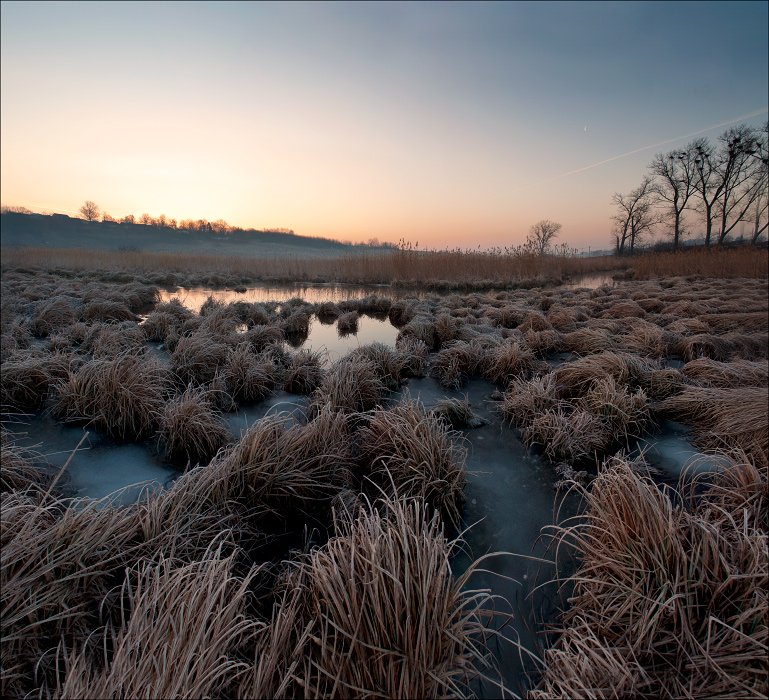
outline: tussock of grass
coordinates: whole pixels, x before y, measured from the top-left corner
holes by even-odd
[[[214,406],[212,391],[189,386],[181,395],[165,404],[159,420],[159,438],[167,457],[176,464],[183,466],[207,463],[230,438],[229,429]]]
[[[680,369],[683,376],[703,386],[722,388],[729,388],[739,386],[761,386],[766,387],[769,383],[769,366],[766,361],[760,362],[753,362],[745,360],[736,360],[726,363],[719,362],[708,358],[700,358],[687,363]]]
[[[323,357],[320,353],[305,349],[294,354],[286,371],[286,376],[284,386],[285,390],[291,393],[304,395],[312,393],[320,384],[324,376]]]
[[[271,345],[282,343],[285,339],[285,332],[277,326],[257,325],[249,329],[245,335],[246,338],[250,343],[255,352],[263,352]]]
[[[116,440],[139,440],[153,433],[164,404],[164,396],[168,383],[167,373],[157,361],[129,354],[121,356],[113,360],[95,359],[86,363],[56,387],[56,398],[52,409],[55,416],[65,421],[87,421]]]
[[[573,547],[582,563],[572,579],[575,585],[570,607],[560,623],[560,638],[545,655],[545,672],[537,690],[530,693],[531,698],[574,697],[763,697],[768,691],[766,653],[769,636],[767,616],[769,573],[766,530],[754,520],[755,506],[766,501],[766,476],[758,470],[737,465],[728,469],[692,512],[679,506],[650,479],[637,474],[626,461],[612,460],[603,468],[589,490],[577,486],[588,506],[584,522],[559,529],[557,538]]]
[[[0,386],[0,402],[4,410],[37,411],[43,404],[47,396],[51,383],[51,378],[46,361],[42,358],[34,355],[26,358],[16,355],[16,359],[6,360],[2,365],[2,382]]]
[[[616,302],[607,308],[603,313],[604,318],[614,318],[618,319],[631,317],[642,318],[646,316],[646,311],[635,301],[628,299]]]
[[[641,436],[651,419],[648,399],[642,388],[631,393],[625,385],[618,385],[615,379],[611,376],[594,380],[591,386],[579,402],[580,406],[599,418],[603,422],[612,441],[623,441],[627,447],[628,437]]]
[[[62,698],[97,697],[148,697],[169,698],[227,696],[248,666],[236,657],[258,627],[258,623],[244,615],[250,596],[249,586],[257,572],[253,570],[241,577],[234,572],[236,553],[226,555],[221,544],[214,543],[200,561],[181,564],[161,555],[157,560],[138,565],[133,581],[122,584],[122,605],[127,624],[107,642],[113,650],[104,670],[94,673],[92,661],[86,653],[71,655],[66,661],[66,675],[60,694]]]
[[[52,678],[50,664],[38,665],[43,655],[56,647],[62,639],[84,639],[99,623],[101,601],[106,597],[115,580],[114,575],[123,565],[136,531],[133,521],[112,510],[62,508],[56,500],[45,504],[17,492],[3,493],[0,514],[0,594],[3,637],[1,646],[0,689],[4,697],[25,695],[29,689],[39,687],[40,681]]]
[[[227,390],[237,403],[247,403],[261,401],[271,393],[280,379],[278,369],[275,363],[264,354],[256,354],[252,351],[250,342],[243,342],[228,351],[226,360],[222,368]]]
[[[426,375],[429,352],[427,346],[420,340],[408,337],[396,339],[396,350],[402,355],[403,363],[402,374],[406,377],[422,377]]]
[[[729,341],[722,337],[705,333],[681,338],[674,346],[674,352],[684,360],[688,362],[695,359],[705,357],[719,361],[725,361],[729,359],[733,349],[733,345]]]
[[[472,370],[476,367],[478,359],[469,343],[459,341],[442,348],[432,360],[431,372],[443,387],[449,389],[460,389],[471,374]]]
[[[458,526],[464,496],[463,491],[466,480],[464,470],[465,450],[459,443],[459,434],[452,433],[444,422],[426,411],[421,403],[406,399],[391,409],[374,411],[369,423],[361,431],[361,455],[375,481],[388,492],[394,488],[398,494],[423,498],[453,524]]]
[[[38,492],[45,492],[51,481],[50,475],[35,464],[35,456],[33,452],[14,443],[9,436],[6,430],[2,429],[0,433],[0,492],[32,490]]]
[[[405,325],[401,329],[398,336],[399,339],[408,337],[423,342],[431,352],[440,349],[440,340],[436,332],[435,320],[431,317],[420,315],[414,317]]]
[[[336,321],[336,319],[343,313],[335,302],[321,302],[316,308],[316,314],[319,321],[323,324],[330,324]]]
[[[469,691],[466,683],[485,668],[481,650],[490,595],[465,588],[476,563],[458,580],[452,576],[448,558],[454,543],[446,541],[438,515],[431,515],[420,500],[386,501],[379,510],[362,508],[351,518],[339,518],[338,535],[304,558],[288,573],[270,625],[259,633],[254,666],[238,692],[246,697],[465,697]]]
[[[658,408],[663,414],[694,427],[697,433],[698,444],[707,449],[735,448],[744,450],[748,457],[765,468],[769,459],[769,406],[767,402],[767,392],[765,387],[714,388],[689,386],[684,388],[680,393],[661,402]]]
[[[607,351],[590,355],[560,366],[554,370],[555,378],[562,395],[566,397],[581,396],[589,389],[593,381],[606,376],[611,376],[618,384],[627,384],[634,386],[641,384],[653,369],[658,369],[656,363],[631,354],[620,352]]]
[[[563,346],[566,351],[574,352],[582,355],[595,354],[616,348],[617,343],[613,336],[606,330],[595,328],[581,328],[568,333],[563,336]]]
[[[532,418],[522,429],[522,439],[527,446],[539,445],[546,456],[553,461],[567,461],[572,463],[595,458],[597,454],[602,454],[611,441],[612,437],[603,421],[592,413],[579,408],[567,412],[564,406],[559,405],[554,409],[548,409]]]
[[[30,330],[35,337],[45,337],[74,323],[77,315],[76,303],[73,299],[57,297],[40,303],[37,309],[32,316]]]
[[[541,356],[562,351],[563,349],[563,337],[558,331],[551,329],[542,331],[528,330],[524,333],[524,340],[527,346],[535,353]]]
[[[173,330],[178,334],[181,323],[176,316],[165,311],[159,311],[155,310],[148,315],[141,327],[143,333],[146,340],[156,342],[164,342]]]
[[[286,339],[292,346],[297,347],[301,345],[308,337],[311,321],[311,315],[304,311],[296,311],[281,321],[280,326],[284,332]]]
[[[145,338],[141,328],[131,321],[103,324],[95,324],[83,342],[83,348],[92,353],[94,357],[103,357],[109,359],[125,353],[140,353],[144,351]]]
[[[333,364],[312,396],[311,409],[316,412],[326,405],[335,411],[351,414],[371,410],[383,400],[387,388],[380,378],[377,367],[373,361],[361,357],[349,359],[345,357]]]
[[[218,369],[222,367],[228,359],[229,349],[224,343],[218,342],[210,335],[200,334],[180,337],[170,357],[171,368],[183,386],[191,383],[204,384],[212,381]]]
[[[524,333],[531,331],[535,331],[539,332],[544,331],[553,331],[553,326],[541,313],[534,311],[528,311],[524,316],[517,329]]]
[[[473,411],[466,395],[464,399],[454,398],[445,398],[439,401],[430,409],[430,413],[446,421],[449,426],[454,429],[461,428],[475,428],[480,427],[487,422],[478,416]]]
[[[530,423],[538,415],[558,407],[560,403],[555,378],[551,372],[540,377],[529,380],[519,379],[512,381],[502,396],[500,409],[505,417],[515,425],[520,426]]]
[[[357,333],[358,329],[360,314],[356,311],[351,311],[340,315],[337,319],[337,330],[339,334],[343,336],[349,334],[353,334]]]
[[[136,322],[138,318],[128,307],[125,303],[118,301],[101,299],[87,302],[80,310],[79,319],[87,323],[100,322],[120,322],[127,321]]]
[[[405,300],[397,300],[392,303],[388,313],[388,317],[392,325],[400,328],[410,322],[415,317],[415,304]]]
[[[257,506],[280,509],[306,507],[317,501],[328,500],[349,482],[352,463],[350,434],[345,416],[327,407],[319,411],[315,418],[306,424],[289,425],[290,417],[284,414],[268,416],[253,424],[234,446],[219,453],[208,468],[225,476],[220,486],[226,490],[224,500],[235,497],[245,497]]]
[[[494,382],[506,385],[512,380],[521,378],[526,379],[530,378],[533,373],[546,369],[547,365],[538,360],[529,347],[523,342],[512,341],[514,342],[505,342],[491,348],[484,357],[482,370],[485,377]]]
[[[360,358],[369,360],[374,363],[378,377],[388,390],[396,390],[402,383],[404,369],[407,359],[401,352],[379,342],[366,344],[352,350],[347,356],[348,361]]]
[[[644,389],[651,400],[658,401],[667,398],[681,391],[685,383],[684,378],[680,371],[674,368],[663,368],[661,369],[653,369],[648,373],[644,382]]]

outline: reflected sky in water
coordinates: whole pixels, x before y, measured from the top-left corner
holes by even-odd
[[[198,312],[209,295],[218,301],[229,303],[238,301],[255,302],[283,302],[298,297],[310,303],[335,302],[352,299],[358,299],[374,294],[391,298],[399,298],[403,293],[388,286],[317,285],[293,285],[289,286],[259,286],[247,288],[245,292],[237,292],[231,289],[179,288],[172,293],[161,289],[160,296],[162,303],[174,297],[179,298],[188,309]],[[409,296],[415,296],[410,291]]]

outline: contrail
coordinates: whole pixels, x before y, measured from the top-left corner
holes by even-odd
[[[766,113],[768,109],[761,109],[701,129],[684,135],[665,140],[661,142],[644,146],[600,161],[562,174],[554,177],[550,181],[558,179],[583,172],[646,150],[655,149],[680,140],[693,137],[714,129],[724,127],[736,122],[751,118]]]

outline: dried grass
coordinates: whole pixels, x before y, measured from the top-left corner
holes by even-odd
[[[182,467],[198,464],[206,464],[230,438],[229,428],[215,407],[215,401],[211,391],[197,387],[188,387],[182,394],[165,404],[159,420],[159,439],[165,453],[169,460]]]
[[[448,557],[456,542],[446,541],[438,514],[431,515],[420,500],[389,500],[380,505],[381,511],[361,508],[353,517],[339,517],[337,536],[302,559],[288,574],[270,624],[259,636],[254,664],[238,693],[247,697],[464,697],[469,694],[468,681],[486,669],[482,650],[490,599],[488,593],[469,589],[466,584],[478,561],[456,580],[452,575]]]
[[[236,553],[226,555],[221,543],[214,543],[199,562],[180,564],[161,555],[156,560],[140,564],[122,587],[123,628],[114,635],[105,635],[105,642],[112,650],[103,670],[94,673],[92,660],[87,653],[72,654],[66,660],[66,674],[60,693],[60,698],[113,697],[199,698],[228,695],[249,666],[237,658],[243,647],[253,636],[259,625],[245,614],[251,595],[249,588],[258,571],[254,568],[242,577],[234,573]]]
[[[680,393],[661,402],[658,407],[661,413],[696,428],[698,444],[707,449],[741,449],[759,465],[766,467],[769,459],[769,407],[766,387],[713,388],[689,386],[684,388]]]
[[[571,580],[575,586],[570,607],[559,624],[560,635],[554,647],[545,653],[545,672],[537,690],[530,693],[531,698],[570,697],[695,697],[764,698],[768,690],[766,652],[769,641],[767,533],[748,514],[754,512],[756,490],[766,493],[766,477],[756,470],[737,467],[739,476],[726,470],[724,480],[691,513],[680,506],[648,478],[639,475],[626,461],[613,460],[604,466],[589,491],[575,484],[588,506],[584,521],[557,530],[557,539],[575,548],[582,564]],[[744,496],[733,497],[735,483],[741,485]]]
[[[312,393],[320,384],[324,376],[323,361],[323,354],[305,349],[299,351],[292,356],[290,364],[287,369],[284,385],[285,390],[291,393],[304,395]]]
[[[55,402],[52,409],[55,416],[65,421],[87,421],[116,440],[139,440],[154,432],[163,407],[168,381],[167,371],[155,360],[130,354],[121,356],[113,360],[95,359],[86,363],[74,373],[69,373],[67,380],[57,385]]]
[[[460,435],[449,430],[444,422],[426,411],[420,402],[405,399],[390,410],[379,410],[374,412],[368,425],[361,429],[361,456],[375,481],[387,492],[423,498],[455,526],[459,524],[466,478],[464,473],[465,449],[459,444]]]
[[[736,360],[726,363],[719,362],[708,358],[700,358],[687,363],[680,369],[683,376],[703,386],[722,388],[728,388],[740,386],[760,386],[767,387],[769,383],[769,366],[766,361],[760,362],[753,362],[745,360]]]
[[[383,400],[387,388],[380,378],[377,366],[370,359],[345,357],[335,362],[326,374],[317,390],[312,394],[311,411],[316,412],[326,405],[334,411],[340,411],[347,414],[352,414],[371,410]]]

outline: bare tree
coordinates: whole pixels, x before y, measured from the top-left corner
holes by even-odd
[[[93,201],[87,200],[84,205],[80,207],[79,211],[82,215],[85,220],[89,221],[94,221],[98,218],[99,214],[99,208]]]
[[[527,238],[526,246],[539,255],[544,255],[553,240],[557,237],[558,233],[562,227],[561,224],[548,220],[541,220],[532,226],[529,234]]]
[[[758,161],[755,174],[757,194],[755,201],[753,218],[754,228],[751,241],[754,245],[761,234],[769,228],[769,190],[769,122],[766,122],[760,131],[756,133],[755,138],[749,153],[754,158]]]
[[[721,143],[721,173],[722,185],[716,205],[720,227],[718,243],[722,244],[726,237],[740,222],[745,220],[756,200],[762,193],[761,173],[763,168],[761,160],[754,157],[758,141],[756,132],[749,127],[742,125],[724,133],[719,139]]]
[[[680,151],[674,151],[667,154],[657,154],[649,167],[655,179],[655,185],[654,190],[660,203],[667,209],[667,217],[672,219],[673,246],[674,250],[678,250],[683,230],[683,213],[687,206],[690,199],[695,191],[695,181],[698,176],[697,168],[695,162],[697,153],[695,141]]]
[[[643,234],[647,233],[658,220],[654,213],[654,192],[653,181],[651,177],[645,177],[642,181],[640,186],[626,195],[615,193],[612,198],[612,203],[617,206],[619,212],[614,216],[615,228],[616,252],[621,255],[627,252],[633,254],[636,243],[640,241]]]

